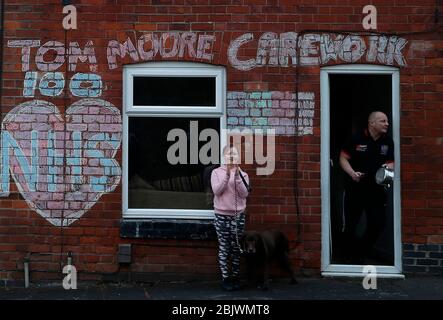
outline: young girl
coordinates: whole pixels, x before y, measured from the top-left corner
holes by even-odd
[[[249,179],[247,174],[241,170],[238,164],[238,150],[233,146],[225,146],[223,150],[224,164],[218,168],[213,170],[211,176],[211,184],[214,195],[215,224],[219,245],[219,262],[222,275],[222,288],[229,291],[240,289],[239,275],[240,269],[240,239],[244,231],[245,219],[246,199],[248,195],[248,189],[241,178],[240,173],[243,177],[247,185],[249,185]],[[231,272],[228,264],[231,263]]]

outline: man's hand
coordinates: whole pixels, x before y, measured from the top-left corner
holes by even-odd
[[[353,171],[350,175],[353,180],[353,181],[358,182],[362,179],[361,178],[365,176],[365,173],[357,172]]]
[[[358,182],[362,179],[361,178],[365,176],[365,173],[359,172],[354,171],[352,167],[349,162],[350,157],[346,153],[342,151],[340,155],[339,161],[340,165],[345,172],[351,177],[353,181]]]

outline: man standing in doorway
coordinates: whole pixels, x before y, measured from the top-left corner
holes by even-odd
[[[380,111],[370,112],[367,128],[361,132],[354,135],[343,145],[340,155],[340,165],[346,173],[345,184],[344,209],[345,213],[344,230],[345,245],[347,249],[348,258],[352,259],[351,263],[364,263],[364,258],[371,255],[371,250],[384,229],[386,218],[386,196],[384,187],[377,184],[375,180],[376,171],[382,166],[394,169],[394,144],[392,138],[387,135],[389,124],[386,114]],[[364,211],[366,215],[366,231],[360,240],[356,235],[356,229]]]

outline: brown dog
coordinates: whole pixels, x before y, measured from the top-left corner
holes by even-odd
[[[284,270],[290,273],[291,283],[297,283],[291,263],[289,259],[289,241],[283,232],[276,230],[268,230],[263,232],[251,231],[246,231],[242,238],[242,247],[247,261],[248,281],[250,281],[254,279],[259,281],[259,286],[264,290],[268,289],[269,265],[272,260],[276,260],[279,261]],[[261,278],[259,275],[258,270],[261,270]]]

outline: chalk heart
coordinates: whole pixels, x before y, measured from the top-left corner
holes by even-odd
[[[35,100],[22,103],[9,112],[2,122],[2,129],[7,133],[2,144],[8,148],[10,170],[18,189],[30,207],[52,224],[56,226],[68,226],[77,220],[95,204],[103,194],[113,191],[121,180],[121,169],[119,164],[114,158],[121,144],[122,134],[121,116],[119,110],[108,101],[87,98],[73,103],[65,112],[63,116],[55,105],[47,101]]]

